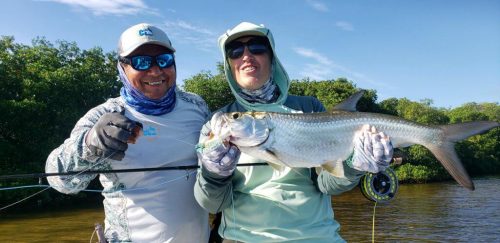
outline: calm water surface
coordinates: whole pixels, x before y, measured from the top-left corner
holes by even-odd
[[[470,191],[461,187],[454,182],[413,185],[402,185],[394,199],[386,204],[378,204],[376,208],[375,221],[375,241],[384,242],[500,242],[500,178],[490,178],[488,179],[475,179],[476,191]],[[350,242],[367,242],[372,240],[372,220],[374,203],[364,199],[359,190],[354,190],[339,197],[333,197],[335,216],[341,225],[341,235]]]
[[[500,242],[500,178],[488,178],[486,179],[475,179],[476,190],[472,192],[458,186],[455,182],[417,185],[402,185],[395,199],[387,204],[378,204],[376,208],[375,221],[375,241],[380,242]],[[102,222],[103,218],[102,208],[93,208],[24,214],[20,213],[11,215],[0,214],[0,242],[89,242],[93,231],[93,225],[97,222]],[[348,242],[370,242],[372,238],[372,229],[373,203],[364,199],[359,190],[355,190],[333,198],[336,219],[341,223],[341,234]]]

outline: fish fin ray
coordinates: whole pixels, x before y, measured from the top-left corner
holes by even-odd
[[[356,106],[358,102],[363,95],[364,94],[364,90],[361,90],[353,94],[338,104],[334,106],[333,110],[337,110],[350,111],[354,112],[357,111],[356,108]]]
[[[346,178],[345,177],[344,169],[342,161],[329,161],[321,166],[323,169],[327,171],[331,174],[336,177],[342,178]]]
[[[472,122],[469,122],[453,124],[439,126],[443,131],[448,141],[455,142],[465,139],[471,136],[483,133],[493,128],[500,126],[500,123],[493,121],[476,121]]]
[[[267,162],[269,165],[270,166],[275,170],[280,171],[278,172],[282,172],[284,171],[286,167],[272,162],[271,161],[267,161]]]
[[[267,149],[263,150],[262,150],[265,155],[266,153],[266,158],[269,165],[274,169],[278,171],[283,172],[285,169],[286,168],[285,163],[278,158],[274,152],[274,151]]]
[[[425,145],[434,155],[455,180],[461,185],[468,189],[473,190],[475,189],[474,185],[471,179],[456,153],[454,148],[455,142],[466,139],[471,136],[483,133],[500,125],[498,122],[492,121],[473,121],[475,122],[470,122],[437,126],[443,131],[443,142],[440,146],[436,145]]]
[[[454,147],[454,143],[450,142],[446,142],[440,146],[427,146],[427,147],[450,174],[459,184],[470,190],[474,190],[475,188],[473,183],[471,179],[460,160],[455,151]]]

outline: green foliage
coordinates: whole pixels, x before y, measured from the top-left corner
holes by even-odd
[[[327,110],[331,110],[334,106],[347,98],[358,90],[354,83],[343,78],[340,78],[336,80],[312,81],[308,79],[299,80],[292,80],[289,92],[290,94],[308,96],[313,96],[319,99],[323,103]],[[372,111],[376,109],[375,102],[377,98],[376,91],[372,90],[367,90],[357,105],[357,109],[360,111]]]
[[[416,165],[409,163],[400,166],[395,169],[395,171],[399,181],[403,183],[426,183],[426,182],[442,180],[450,177],[448,177],[437,169],[423,165]]]
[[[394,98],[389,98],[379,103],[377,112],[401,117],[408,120],[429,125],[446,124],[450,121],[443,109],[438,109],[431,106],[432,102],[431,100],[423,100],[419,102],[411,101],[405,98],[400,99]]]
[[[458,154],[461,158],[467,170],[472,174],[500,174],[500,128],[496,128],[485,134],[478,136],[474,136],[464,141],[457,143],[456,149]],[[450,117],[451,123],[487,120],[500,121],[500,106],[496,103],[483,103],[479,104],[475,103],[467,103],[459,107],[453,109],[446,113]]]
[[[411,101],[405,98],[399,100],[396,109],[397,115],[408,120],[414,121],[420,123],[429,125],[446,124],[449,122],[449,119],[443,111],[437,109],[430,106],[431,102],[417,102]]]
[[[467,103],[459,107],[452,109],[446,113],[450,119],[450,123],[466,122],[473,121],[485,120],[500,121],[500,106],[496,103],[480,103],[482,104],[474,103]]]
[[[318,81],[310,81],[309,79],[305,79],[301,81],[292,81],[290,90],[290,94],[303,95],[310,96],[314,96],[320,100],[325,106],[329,111],[336,104],[340,102],[356,91],[356,88],[354,84],[345,79],[332,80]]]
[[[396,116],[398,115],[398,108],[399,100],[396,98],[389,98],[379,103],[379,108],[378,112],[385,114]]]
[[[186,91],[198,94],[205,100],[211,111],[214,111],[228,104],[235,100],[228,85],[224,75],[222,63],[218,63],[218,68],[219,72],[217,75],[213,75],[208,71],[203,71],[185,80],[184,81],[183,89]]]
[[[120,83],[116,82],[116,62],[113,53],[104,54],[101,48],[94,48],[87,50],[80,50],[75,43],[60,41],[54,45],[43,38],[34,39],[31,46],[14,43],[14,37],[1,37],[0,42],[0,115],[0,170],[0,174],[31,173],[44,171],[45,160],[51,150],[60,145],[69,134],[77,120],[91,108],[118,94]]]

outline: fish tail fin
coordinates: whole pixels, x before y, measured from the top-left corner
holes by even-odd
[[[493,121],[477,121],[473,122],[460,123],[447,125],[439,126],[444,133],[448,141],[452,142],[456,142],[467,138],[471,136],[480,134],[484,133],[493,128],[500,126],[500,123]]]
[[[454,146],[455,142],[465,139],[471,136],[483,133],[491,129],[499,126],[499,122],[489,121],[478,121],[476,122],[471,122],[439,126],[443,133],[443,140],[441,145],[427,145],[426,147],[432,152],[454,179],[461,185],[470,190],[474,190],[474,185],[468,174],[456,153]]]
[[[454,147],[454,143],[450,142],[446,142],[440,146],[427,146],[427,147],[441,163],[444,167],[457,182],[461,185],[470,190],[474,190],[475,188],[473,183],[471,179],[460,160],[455,151]]]

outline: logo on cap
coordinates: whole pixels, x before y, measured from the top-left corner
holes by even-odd
[[[153,34],[153,32],[148,28],[144,29],[139,30],[139,35],[142,36],[152,36]]]

